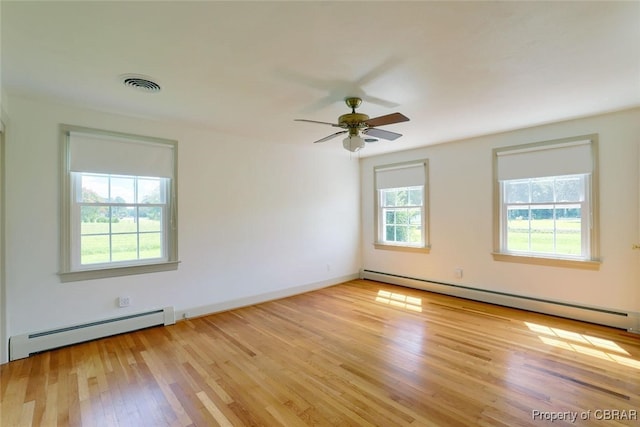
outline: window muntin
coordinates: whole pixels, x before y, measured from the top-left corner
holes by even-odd
[[[501,244],[502,252],[569,258],[590,259],[589,247],[590,213],[588,197],[589,174],[579,174],[553,177],[508,180],[501,182],[502,213],[501,218],[502,223]]]
[[[72,256],[74,269],[93,268],[100,266],[119,264],[128,265],[146,260],[155,261],[167,261],[166,236],[168,231],[167,214],[167,199],[168,179],[160,177],[145,177],[84,173],[71,173],[74,192],[72,211],[74,242]]]
[[[382,220],[381,229],[379,235],[379,241],[385,244],[403,244],[409,246],[424,246],[423,221],[423,212],[424,186],[414,186],[410,187],[390,188],[379,190],[380,210],[379,216]]]

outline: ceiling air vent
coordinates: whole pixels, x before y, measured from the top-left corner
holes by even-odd
[[[146,92],[159,92],[161,89],[160,85],[152,80],[147,76],[132,74],[128,74],[120,76],[121,81],[125,86],[140,90]]]

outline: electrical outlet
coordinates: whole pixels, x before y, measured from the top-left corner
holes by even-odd
[[[128,296],[122,296],[118,298],[118,305],[121,309],[122,308],[130,306],[131,302],[131,298]]]
[[[462,278],[463,276],[463,269],[461,268],[456,268],[454,271],[456,278]]]

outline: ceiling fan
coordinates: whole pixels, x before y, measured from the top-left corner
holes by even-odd
[[[318,143],[323,142],[343,134],[349,134],[343,141],[344,148],[351,152],[355,152],[363,148],[366,142],[373,142],[377,141],[376,137],[392,141],[402,136],[402,134],[376,128],[380,126],[409,121],[409,118],[398,112],[373,118],[369,118],[367,114],[356,113],[355,109],[361,105],[362,99],[355,97],[348,97],[344,99],[346,104],[353,112],[342,115],[338,118],[338,123],[333,123],[303,119],[294,119],[297,121],[324,124],[345,129],[313,142]],[[360,133],[374,138],[361,138]]]

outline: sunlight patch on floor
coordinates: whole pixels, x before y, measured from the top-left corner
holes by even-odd
[[[611,361],[640,370],[640,361],[631,358],[629,353],[613,341],[562,329],[550,327],[530,322],[524,322],[527,327],[532,331],[537,333],[540,340],[545,344],[602,359]]]
[[[401,308],[406,309],[411,311],[422,312],[422,298],[414,297],[399,293],[382,290],[379,290],[375,301],[382,303]]]

